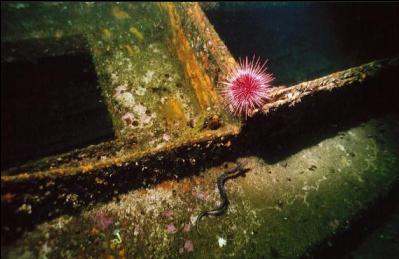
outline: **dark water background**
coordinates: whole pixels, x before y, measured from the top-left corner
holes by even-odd
[[[82,54],[71,56],[43,57],[36,60],[7,63],[2,63],[1,69],[2,73],[1,106],[1,166],[1,170],[49,155],[65,152],[77,148],[84,147],[90,144],[95,144],[113,138],[113,130],[111,121],[99,90],[95,70],[89,55]]]
[[[399,3],[370,3],[283,3],[232,3],[224,2],[210,7],[204,6],[206,14],[220,36],[235,58],[256,55],[269,60],[269,70],[276,76],[275,85],[290,85],[318,77],[377,59],[398,55],[399,51]]]

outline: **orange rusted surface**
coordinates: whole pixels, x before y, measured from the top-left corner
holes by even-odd
[[[8,192],[3,195],[1,195],[1,201],[4,202],[8,203],[13,201],[13,200],[15,196],[16,195],[9,192]]]
[[[181,184],[181,190],[185,193],[190,191],[191,189],[191,185],[190,181],[186,180],[184,180]]]
[[[203,37],[210,40],[207,45],[211,53],[215,56],[215,60],[218,66],[223,71],[227,71],[233,68],[236,64],[235,60],[223,42],[217,34],[212,25],[207,18],[205,14],[202,10],[198,4],[193,4],[191,10],[190,8],[187,12],[191,19],[196,21],[197,29],[199,30],[199,34],[203,35]]]
[[[172,180],[166,180],[168,181],[164,181],[159,184],[158,183],[158,188],[164,189],[165,190],[169,190],[173,189],[176,185],[176,181]]]
[[[171,128],[173,128],[175,124],[183,126],[184,125],[186,125],[187,121],[186,117],[184,113],[182,105],[179,101],[174,98],[172,98],[167,101],[164,108],[163,109],[165,117],[165,121],[166,127]]]
[[[198,62],[186,36],[183,31],[180,19],[176,11],[175,5],[170,3],[165,3],[164,6],[168,13],[171,25],[171,29],[172,35],[170,47],[171,45],[174,49],[180,61],[182,62],[186,75],[190,81],[191,85],[195,91],[196,96],[200,105],[202,109],[205,109],[213,104],[218,102],[217,94],[211,83],[210,79],[202,69]]]

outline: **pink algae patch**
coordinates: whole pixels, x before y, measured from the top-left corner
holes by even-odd
[[[207,192],[197,191],[192,191],[192,194],[195,198],[205,201],[208,199],[209,194]]]
[[[169,219],[173,217],[174,213],[173,210],[169,209],[166,209],[162,214],[164,217]]]
[[[177,228],[175,227],[173,223],[169,224],[166,226],[166,232],[170,234],[173,234],[177,232]]]
[[[183,230],[181,231],[185,232],[189,232],[191,229],[191,224],[184,224]]]
[[[94,220],[96,227],[104,231],[105,230],[113,223],[113,219],[109,216],[104,213],[105,212],[100,211],[98,212],[97,212],[94,218]]]
[[[187,252],[193,252],[194,248],[193,246],[193,242],[190,240],[186,240],[184,246],[184,250]]]

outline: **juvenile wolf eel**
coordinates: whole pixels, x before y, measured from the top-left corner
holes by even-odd
[[[229,202],[227,195],[224,188],[224,184],[228,179],[235,178],[249,170],[243,168],[242,164],[238,163],[237,162],[237,166],[235,168],[228,170],[222,174],[222,175],[217,178],[217,185],[219,192],[221,200],[221,204],[217,207],[211,210],[204,211],[199,214],[196,220],[196,228],[199,235],[201,235],[200,231],[199,230],[199,221],[200,221],[202,217],[211,215],[216,216],[220,215],[224,213],[228,206]]]

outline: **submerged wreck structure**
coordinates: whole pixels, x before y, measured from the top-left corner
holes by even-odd
[[[290,86],[275,86],[271,88],[270,99],[253,117],[246,121],[231,114],[224,106],[217,89],[218,81],[224,72],[237,64],[198,3],[11,3],[2,3],[2,56],[2,157],[1,186],[2,226],[2,255],[12,258],[22,256],[127,258],[132,257],[177,257],[189,254],[202,258],[210,254],[216,257],[298,257],[320,253],[327,250],[363,218],[372,215],[370,211],[384,199],[384,204],[393,204],[392,198],[397,191],[399,160],[399,129],[398,110],[391,107],[399,97],[397,82],[399,59],[395,55],[374,60]],[[244,177],[225,185],[231,197],[229,210],[223,217],[202,219],[204,237],[199,237],[192,227],[196,217],[204,208],[213,207],[218,198],[214,185],[216,177],[236,161],[244,163],[249,170]],[[384,205],[384,211],[392,212],[392,207]]]

